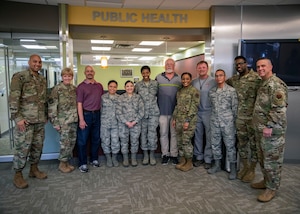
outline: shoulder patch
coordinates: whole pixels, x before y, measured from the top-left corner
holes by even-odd
[[[285,105],[285,94],[281,91],[277,91],[275,92],[274,103],[275,105],[279,105],[280,106]]]

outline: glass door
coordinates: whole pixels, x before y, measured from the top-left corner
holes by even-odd
[[[3,45],[1,46],[0,47],[0,162],[9,161],[13,160],[12,159],[13,149],[13,124],[12,122],[9,118],[9,108],[8,103],[9,87],[11,75],[9,71],[9,64],[8,47],[7,47]]]

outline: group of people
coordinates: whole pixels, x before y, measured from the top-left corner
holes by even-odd
[[[170,160],[177,169],[185,172],[202,165],[210,175],[221,170],[222,141],[226,148],[226,157],[230,164],[229,180],[238,178],[244,182],[252,182],[255,176],[255,168],[259,161],[264,177],[261,182],[250,184],[253,188],[266,190],[257,197],[259,201],[266,202],[271,200],[279,186],[285,141],[287,97],[287,85],[272,73],[272,62],[266,58],[259,59],[256,63],[256,72],[248,69],[246,58],[238,55],[234,61],[237,74],[226,80],[226,72],[221,69],[215,71],[215,78],[208,75],[208,63],[202,60],[195,66],[199,76],[193,80],[191,72],[184,72],[179,76],[175,71],[175,61],[170,58],[165,61],[165,71],[156,76],[155,80],[150,79],[151,71],[150,66],[142,66],[141,73],[143,79],[135,84],[129,79],[125,84],[125,93],[117,95],[118,83],[115,79],[108,82],[107,93],[104,93],[102,84],[95,80],[95,72],[92,66],[85,66],[85,80],[76,87],[72,84],[74,74],[70,68],[64,68],[61,73],[62,82],[52,88],[50,94],[47,95],[46,79],[38,73],[43,64],[39,55],[32,55],[28,62],[29,66],[28,70],[16,73],[12,77],[9,101],[11,116],[16,125],[15,134],[16,150],[13,161],[13,165],[15,172],[14,183],[17,188],[26,188],[28,185],[22,174],[27,158],[31,165],[29,176],[41,179],[47,178],[47,174],[37,169],[42,152],[44,136],[44,126],[48,118],[60,135],[59,171],[66,173],[73,171],[75,167],[70,164],[74,147],[77,142],[79,170],[84,173],[89,171],[88,162],[94,167],[99,167],[98,155],[100,144],[105,155],[107,167],[119,166],[118,155],[121,151],[123,167],[138,166],[137,153],[140,146],[143,152],[142,165],[156,165],[155,152],[158,145],[157,127],[159,132],[162,160],[162,165],[167,165]],[[236,143],[242,166],[237,174],[237,160]],[[89,159],[87,153],[87,143],[90,142]]]

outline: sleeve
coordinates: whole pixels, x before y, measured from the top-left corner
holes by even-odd
[[[232,94],[232,110],[234,118],[235,119],[237,118],[238,104],[238,99],[236,91],[234,90]]]
[[[21,80],[21,76],[17,73],[13,75],[11,82],[9,100],[9,107],[11,115],[11,119],[14,120],[15,120],[16,123],[24,119],[21,113],[20,112],[20,100],[22,92],[23,85],[23,81]]]
[[[186,119],[186,122],[188,122],[192,120],[196,115],[198,111],[198,107],[200,102],[200,95],[198,91],[197,90],[193,90],[192,95],[192,99],[190,105],[191,105],[189,109],[188,115]]]
[[[233,87],[233,78],[232,77],[228,79],[225,81],[225,82],[232,87]]]
[[[117,101],[116,104],[117,104],[116,107],[116,116],[119,122],[124,123],[126,123],[127,122],[125,117],[122,111],[122,104],[123,96],[121,95]]]
[[[139,82],[137,82],[134,88],[134,93],[138,94],[138,93],[139,89],[138,91],[139,87]]]
[[[179,103],[177,102],[174,109],[172,116],[173,119],[176,120],[178,109],[178,104]],[[176,95],[176,100],[178,101],[179,97],[179,90]]]
[[[53,125],[54,126],[59,126],[58,113],[58,107],[59,97],[58,90],[58,86],[55,86],[51,91],[50,96],[49,94],[48,105],[48,117]]]
[[[287,100],[287,91],[286,87],[278,87],[274,89],[270,95],[271,99],[271,108],[268,115],[269,120],[266,125],[267,125],[267,127],[273,128],[274,133],[284,131],[286,128],[286,120]]]
[[[139,123],[142,119],[144,117],[145,111],[144,107],[144,103],[140,95],[136,95],[138,96],[138,116],[136,120],[137,123]]]

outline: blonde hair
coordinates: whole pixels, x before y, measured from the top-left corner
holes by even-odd
[[[69,75],[73,76],[74,74],[73,75],[73,70],[72,69],[67,67],[68,68],[64,68],[61,73],[61,76],[65,75]]]

